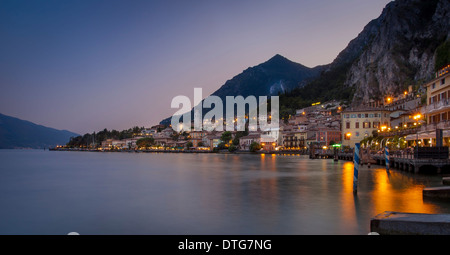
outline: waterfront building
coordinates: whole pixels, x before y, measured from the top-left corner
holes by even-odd
[[[261,139],[265,140],[268,144],[270,140],[270,144],[271,143],[281,144],[281,140],[282,140],[280,133],[280,127],[269,127],[261,131]],[[261,142],[263,142],[262,140]]]
[[[289,128],[291,129],[284,128],[284,129],[281,133],[282,142],[280,144],[286,149],[302,149],[305,147],[305,143],[307,136],[307,134],[306,130],[301,130],[298,128]]]
[[[447,71],[445,72],[441,70],[437,73],[435,78],[428,82],[425,86],[427,90],[427,105],[424,109],[424,113],[426,117],[427,123],[436,123],[445,122],[450,119],[450,77],[449,66],[443,70],[447,69]]]
[[[113,150],[114,149],[122,149],[126,148],[126,142],[123,140],[112,140],[111,142]]]
[[[258,143],[259,145],[261,142],[261,134],[259,133],[250,133],[249,135],[239,138],[239,143],[240,149],[245,150],[250,150],[250,145],[254,142]]]
[[[390,124],[390,111],[384,108],[361,107],[357,108],[349,108],[345,110],[341,113],[341,138],[343,146],[349,146],[353,148],[355,145],[355,143],[359,143],[363,138],[370,136],[375,132],[389,128]]]
[[[203,130],[201,131],[192,131],[188,134],[190,134],[190,138],[189,140],[193,143],[193,147],[198,147],[199,142],[202,142],[203,138],[209,133],[207,131],[203,131]]]
[[[261,150],[268,151],[274,151],[277,146],[277,138],[276,140],[273,136],[266,134],[261,134],[260,139]]]
[[[417,128],[416,133],[406,136],[406,141],[416,141],[423,146],[436,146],[436,130],[442,130],[443,146],[450,146],[450,65],[447,65],[436,73],[434,78],[428,82],[425,86],[427,93],[427,104],[421,108],[422,115],[420,117],[424,116],[426,123]]]
[[[142,138],[144,137],[135,137],[133,138],[126,139],[122,140],[124,141],[124,147],[125,145],[124,149],[136,149],[137,147],[137,143],[136,145],[137,140],[141,139]]]
[[[107,139],[103,141],[102,140],[101,147],[104,149],[110,149],[112,147],[112,143],[113,139]]]
[[[339,128],[332,128],[324,126],[318,126],[307,131],[307,145],[311,147],[311,144],[322,146],[329,146],[331,142],[336,143],[340,143],[341,141],[341,132]]]
[[[210,133],[203,137],[202,138],[202,142],[204,146],[204,147],[208,147],[212,150],[214,148],[218,146],[221,141],[220,139],[221,137],[216,134],[212,133]]]

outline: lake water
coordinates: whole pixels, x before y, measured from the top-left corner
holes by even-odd
[[[353,195],[353,163],[344,161],[335,162],[330,159],[311,160],[304,156],[272,155],[192,154],[61,152],[38,150],[0,150],[0,234],[66,234],[73,231],[82,234],[287,234],[367,234],[370,230],[370,218],[385,211],[428,213],[450,213],[450,203],[423,200],[421,190],[425,187],[442,186],[442,175],[421,175],[391,170],[388,175],[385,169],[378,166],[360,168],[357,196]]]

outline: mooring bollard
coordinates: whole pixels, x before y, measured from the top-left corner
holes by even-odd
[[[387,146],[385,148],[385,157],[386,167],[386,171],[389,171],[389,150]]]
[[[359,154],[360,148],[360,143],[356,143],[355,145],[354,158],[354,171],[353,188],[353,193],[356,194],[357,192],[357,188],[358,174],[358,170],[360,162]]]

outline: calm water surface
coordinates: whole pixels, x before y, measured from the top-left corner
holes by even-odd
[[[353,167],[352,162],[327,160],[311,160],[302,156],[262,155],[186,154],[110,153],[82,152],[54,152],[39,150],[0,150],[0,234],[66,234],[73,231],[86,234],[368,234],[370,226],[370,218],[385,211],[428,213],[450,213],[450,203],[422,200],[423,187],[442,186],[441,176],[409,174],[392,169],[388,175],[385,169],[377,166],[360,168],[357,196],[352,193]]]

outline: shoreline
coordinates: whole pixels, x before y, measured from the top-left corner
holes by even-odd
[[[49,148],[48,151],[73,151],[96,152],[115,152],[138,153],[204,153],[227,154],[256,154],[254,155],[263,154],[279,154],[304,155],[310,155],[303,151],[259,151],[255,152],[245,151],[240,151],[238,150],[233,152],[229,152],[228,150],[217,151],[205,150],[169,150],[171,149],[163,150],[108,150],[88,149],[68,148]]]

